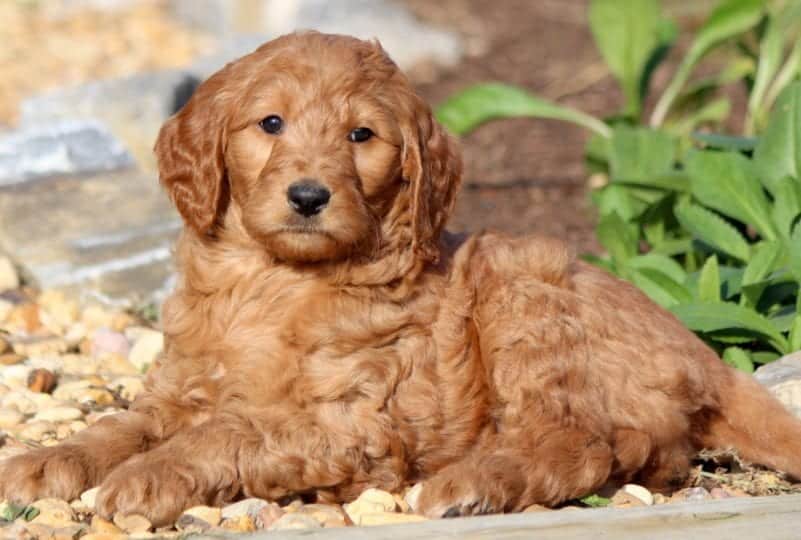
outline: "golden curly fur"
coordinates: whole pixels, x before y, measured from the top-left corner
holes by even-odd
[[[455,236],[443,231],[462,177],[457,148],[379,45],[342,36],[302,33],[280,37],[223,69],[200,86],[188,104],[164,125],[156,145],[161,181],[187,224],[176,248],[181,283],[163,308],[166,353],[148,375],[146,391],[127,412],[106,418],[57,447],[38,449],[0,464],[0,494],[21,503],[50,495],[72,500],[84,489],[101,484],[96,509],[106,517],[118,512],[144,514],[157,524],[168,523],[190,505],[224,503],[242,494],[272,499],[298,493],[324,501],[348,501],[369,486],[392,490],[423,480],[415,510],[433,516],[515,511],[533,503],[552,505],[593,492],[608,482],[634,481],[661,488],[682,485],[693,453],[701,447],[736,447],[744,458],[801,476],[801,425],[749,377],[727,367],[701,341],[632,286],[574,259],[561,242],[539,238],[510,239],[499,235]],[[301,179],[313,179],[331,194],[326,206],[313,216],[300,215],[287,201],[287,188]],[[259,121],[274,114],[285,121],[279,133],[264,132]],[[364,126],[375,135],[362,142],[350,141],[349,132]]]

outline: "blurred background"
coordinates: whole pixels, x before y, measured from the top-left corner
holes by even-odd
[[[42,287],[87,290],[109,301],[142,301],[152,293],[169,287],[169,246],[180,225],[157,184],[151,147],[161,122],[181,104],[194,85],[227,62],[275,36],[299,27],[379,38],[432,105],[476,82],[497,80],[520,85],[550,100],[603,117],[620,108],[623,99],[589,32],[586,0],[337,0],[0,0],[0,187],[0,246],[28,281]],[[463,138],[467,178],[451,228],[475,231],[489,228],[512,232],[540,232],[566,238],[581,252],[598,252],[582,152],[588,135],[574,125],[520,119],[493,122]],[[663,8],[684,29],[699,23],[713,1],[665,0]],[[681,58],[681,38],[670,57]],[[654,85],[665,85],[657,72]]]

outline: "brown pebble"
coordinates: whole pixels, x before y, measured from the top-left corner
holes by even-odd
[[[278,504],[271,502],[261,509],[258,514],[255,521],[256,521],[256,527],[265,529],[271,526],[275,522],[282,517],[285,513]]]
[[[122,534],[122,530],[113,523],[100,517],[101,516],[94,515],[91,520],[91,524],[90,524],[92,532],[106,534]]]
[[[18,364],[25,360],[25,356],[19,354],[13,353],[6,353],[4,354],[0,354],[0,365],[8,366]]]
[[[536,513],[541,512],[550,511],[551,509],[545,506],[537,504],[534,504],[527,507],[523,510],[523,513]]]
[[[127,533],[140,533],[149,531],[152,527],[151,522],[143,516],[135,514],[128,515],[116,514],[113,519],[114,524]]]
[[[39,308],[37,304],[30,302],[25,302],[14,307],[8,315],[7,320],[11,326],[17,327],[29,333],[32,333],[41,327],[41,321],[39,315]]]
[[[57,382],[57,378],[55,374],[46,369],[39,368],[31,371],[28,377],[27,384],[28,388],[32,391],[40,393],[51,393]]]
[[[10,346],[7,341],[0,337],[0,354],[6,353],[10,350]]]

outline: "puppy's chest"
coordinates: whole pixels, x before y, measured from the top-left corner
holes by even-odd
[[[245,308],[235,315],[241,320],[229,326],[240,334],[230,333],[225,337],[234,344],[242,344],[244,350],[238,356],[243,357],[245,371],[253,371],[251,381],[264,380],[271,391],[261,393],[261,399],[277,399],[290,400],[303,407],[332,401],[347,404],[368,401],[378,406],[386,400],[397,383],[409,375],[413,359],[426,346],[423,328],[418,315],[411,309],[392,303],[379,301],[372,297],[355,296],[321,287],[298,288],[293,291],[282,291],[260,301],[261,314],[248,314]],[[243,339],[245,330],[251,335],[251,340]]]

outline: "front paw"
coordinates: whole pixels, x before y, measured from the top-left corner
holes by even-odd
[[[66,500],[76,499],[85,489],[90,488],[91,474],[90,466],[80,449],[70,446],[56,446],[47,448],[40,448],[0,461],[0,500],[4,499],[17,504],[25,505],[39,499],[50,497]]]
[[[414,512],[435,519],[498,513],[504,510],[504,497],[500,494],[494,494],[492,489],[483,489],[482,486],[471,485],[471,482],[447,477],[450,475],[440,475],[415,486],[407,495],[406,500]]]
[[[109,520],[117,513],[128,515],[137,514],[145,516],[157,527],[174,523],[184,509],[204,503],[202,495],[194,479],[197,475],[185,465],[171,458],[151,456],[146,454],[133,457],[112,471],[102,484],[96,500],[96,512]]]

